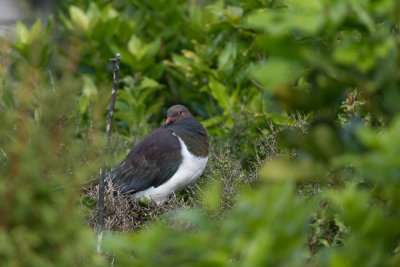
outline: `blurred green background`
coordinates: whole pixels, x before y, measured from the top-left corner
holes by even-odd
[[[9,12],[2,8],[0,19],[0,262],[3,266],[100,266],[113,264],[119,266],[178,265],[295,266],[399,266],[400,262],[400,56],[400,0],[223,0],[219,1],[183,0],[170,1],[158,0],[139,1],[135,0],[69,0],[63,1],[15,1]],[[192,193],[185,192],[177,196],[181,201],[162,212],[156,207],[146,209],[150,220],[133,231],[110,229],[104,242],[105,251],[102,256],[95,253],[95,233],[87,224],[88,213],[95,211],[93,200],[82,195],[81,184],[96,176],[103,162],[109,168],[115,166],[138,141],[163,123],[167,107],[178,103],[187,106],[208,131],[212,147],[209,166]],[[120,80],[113,126],[112,153],[105,156],[103,152],[106,119],[112,83],[112,65],[108,60],[117,53],[121,53]],[[137,219],[137,214],[131,210],[127,215]]]

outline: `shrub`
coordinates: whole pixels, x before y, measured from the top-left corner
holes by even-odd
[[[399,171],[398,164],[399,140],[399,44],[398,1],[339,0],[223,1],[176,1],[174,5],[167,1],[117,1],[113,2],[72,0],[61,4],[56,17],[43,31],[39,21],[29,30],[19,22],[13,47],[3,41],[1,66],[0,131],[1,176],[7,178],[0,181],[0,213],[1,261],[11,265],[102,265],[106,262],[93,252],[89,229],[85,226],[76,185],[94,176],[103,160],[111,167],[123,157],[125,144],[131,145],[161,123],[160,107],[179,102],[188,106],[220,146],[214,147],[209,168],[194,194],[184,193],[162,208],[129,202],[126,198],[109,198],[108,229],[138,230],[130,234],[108,234],[104,245],[115,265],[183,264],[228,265],[346,265],[399,266]],[[102,132],[111,73],[103,70],[109,56],[121,52],[121,89],[118,96],[113,157],[101,154]],[[140,223],[128,212],[140,210]],[[50,40],[54,29],[58,30],[55,40]],[[156,222],[147,225],[146,215]],[[84,199],[85,205],[92,205],[90,199]]]

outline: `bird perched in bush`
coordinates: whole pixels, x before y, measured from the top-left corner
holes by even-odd
[[[195,119],[186,107],[182,105],[174,105],[168,109],[167,114],[166,124],[156,130],[147,136],[136,145],[119,165],[108,174],[115,186],[124,194],[132,193],[138,199],[146,198],[154,201],[158,204],[165,202],[171,194],[178,192],[197,179],[202,173],[205,168],[208,158],[209,146],[207,133],[202,124]]]

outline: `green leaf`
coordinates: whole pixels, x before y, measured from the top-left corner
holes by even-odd
[[[358,45],[354,43],[346,42],[337,46],[334,51],[333,56],[336,61],[336,62],[347,65],[350,64],[356,63],[358,61],[358,57],[359,45]]]
[[[161,43],[161,39],[159,38],[150,43],[146,44],[139,38],[135,35],[132,35],[128,43],[128,49],[131,54],[135,56],[138,61],[139,61],[145,58],[153,57],[158,53]]]
[[[91,2],[87,11],[87,16],[90,22],[92,27],[96,25],[99,20],[102,19],[101,12],[101,11],[98,6],[95,2]]]
[[[263,30],[272,35],[284,35],[292,31],[298,31],[303,34],[312,35],[317,33],[323,26],[325,22],[325,18],[322,11],[323,7],[320,0],[305,0],[301,1],[297,0],[288,1],[289,5],[287,9],[264,9],[251,13],[248,17],[245,25],[253,28]]]
[[[375,24],[373,20],[368,13],[362,6],[358,1],[351,1],[352,3],[352,7],[356,14],[360,22],[362,22],[373,34],[375,31]]]
[[[209,83],[209,87],[212,95],[217,101],[220,106],[226,111],[224,112],[230,113],[230,109],[231,110],[229,105],[228,98],[227,90],[225,86],[213,78],[211,78]]]
[[[141,87],[146,88],[159,88],[163,87],[163,85],[158,83],[156,80],[151,79],[147,77],[145,77],[141,83]]]
[[[161,39],[159,37],[154,40],[154,41],[150,43],[145,46],[146,50],[146,56],[152,57],[156,55],[158,52],[160,48],[161,43]]]
[[[42,35],[42,29],[41,20],[39,19],[38,18],[32,27],[30,31],[29,38],[30,42],[35,41],[33,40],[38,40]]]
[[[24,44],[28,43],[29,39],[29,32],[27,28],[24,23],[19,20],[18,19],[16,26],[16,35],[18,42],[20,42]]]
[[[257,67],[251,72],[251,76],[253,77],[269,90],[274,90],[278,86],[291,84],[297,79],[304,73],[304,69],[300,63],[296,61],[289,60],[277,58],[269,58],[266,62],[261,65]]]
[[[140,52],[141,54],[142,47],[142,43],[140,39],[135,35],[132,35],[129,41],[127,47],[128,45],[128,51],[133,55],[137,57],[139,57]]]
[[[112,5],[108,5],[102,10],[101,15],[103,20],[111,20],[117,18],[119,14],[118,11],[113,8],[112,9]]]
[[[243,14],[243,9],[241,7],[228,5],[228,6],[225,13],[228,17],[236,18],[240,18]]]
[[[310,179],[318,177],[324,175],[324,167],[318,163],[309,159],[294,160],[284,159],[275,159],[268,162],[261,168],[260,173],[260,178],[265,180],[272,181],[284,181],[291,180]]]
[[[183,56],[177,54],[173,54],[172,57],[172,61],[174,62],[170,63],[169,61],[163,61],[168,65],[173,66],[181,68],[186,71],[191,71],[190,60],[187,58]]]
[[[237,46],[236,42],[229,42],[226,47],[222,50],[218,58],[218,70],[225,69],[225,71],[228,71],[233,68],[234,61],[236,57],[237,50]]]
[[[35,108],[34,113],[35,122],[38,124],[40,123],[41,115],[41,113],[40,108]]]
[[[72,22],[73,22],[77,29],[83,29],[84,31],[88,30],[90,21],[89,17],[87,16],[83,10],[78,7],[72,5],[71,7],[70,5],[69,11],[71,18]]]
[[[97,88],[93,80],[90,76],[86,75],[82,77],[83,81],[83,95],[87,97],[89,99],[87,100],[92,100],[97,97],[98,93]]]
[[[85,114],[86,113],[89,101],[88,97],[85,95],[83,95],[80,99],[78,104],[78,108],[81,114]]]
[[[221,203],[222,189],[221,183],[217,180],[213,180],[210,186],[203,196],[203,201],[202,201],[205,207],[214,212],[218,211],[220,207]]]

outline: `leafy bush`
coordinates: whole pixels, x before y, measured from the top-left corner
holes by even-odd
[[[49,44],[49,28],[43,30],[38,20],[30,30],[20,23],[17,24],[17,40],[14,47],[10,47],[8,42],[2,42],[1,51],[1,58],[8,58],[4,65],[0,65],[1,73],[7,72],[1,79],[0,102],[0,149],[1,153],[0,176],[0,262],[5,266],[64,266],[89,264],[95,266],[104,264],[101,258],[93,252],[93,242],[90,231],[82,226],[84,217],[77,205],[78,193],[73,186],[82,182],[100,164],[87,165],[83,163],[84,157],[98,157],[94,150],[95,144],[79,142],[75,138],[70,114],[74,107],[74,98],[77,93],[77,88],[74,84],[74,78],[67,72],[57,81],[57,86],[53,83],[51,71],[45,69],[52,48]]]
[[[1,176],[7,178],[0,181],[0,218],[1,261],[11,265],[68,265],[72,264],[101,265],[106,262],[93,252],[89,231],[85,226],[76,185],[96,175],[96,171],[104,160],[111,167],[123,157],[127,148],[161,123],[164,109],[177,102],[187,105],[205,126],[215,142],[209,168],[194,194],[182,194],[167,207],[137,206],[155,222],[137,227],[136,214],[122,215],[110,229],[141,229],[132,233],[107,236],[104,245],[115,265],[183,264],[236,265],[396,266],[400,264],[399,249],[400,199],[398,154],[400,149],[399,86],[399,39],[398,1],[339,0],[221,1],[124,1],[92,1],[72,0],[60,4],[55,18],[44,31],[38,21],[30,30],[18,22],[14,46],[2,40],[1,91]],[[108,58],[117,52],[121,53],[121,88],[118,92],[113,155],[101,155],[102,132],[112,74]],[[130,205],[124,197],[120,199],[126,206],[120,205],[110,198],[110,214]],[[132,211],[130,207],[121,212],[125,214]],[[134,223],[128,226],[123,220],[130,220]],[[94,203],[84,199],[89,206]]]

